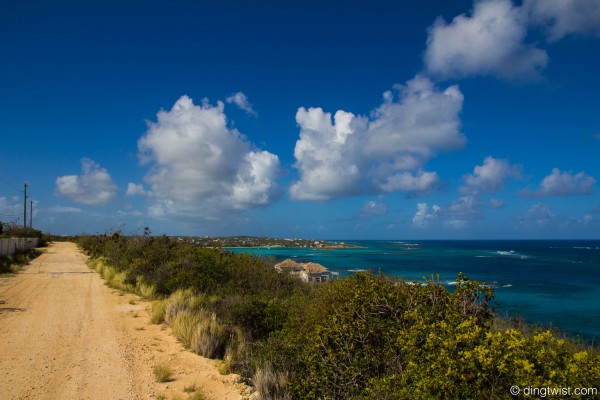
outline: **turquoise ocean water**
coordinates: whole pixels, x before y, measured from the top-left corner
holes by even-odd
[[[323,250],[292,248],[228,249],[235,252],[244,252],[261,256],[273,256],[280,260],[291,258],[300,261],[311,261],[320,263],[343,276],[348,276],[358,270],[368,269],[408,280],[421,280],[432,275],[439,275],[441,282],[451,288],[459,272],[463,272],[471,279],[485,282],[494,288],[496,296],[494,308],[500,315],[521,315],[527,322],[548,325],[595,342],[600,341],[600,241],[396,241],[345,241],[363,247],[359,249],[345,249]]]

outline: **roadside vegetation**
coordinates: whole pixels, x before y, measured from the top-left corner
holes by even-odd
[[[579,341],[562,337],[551,331],[495,318],[492,307],[493,290],[460,274],[452,293],[433,278],[423,282],[406,282],[382,275],[362,274],[324,284],[310,285],[273,269],[274,261],[199,246],[165,237],[125,237],[117,233],[111,236],[80,236],[77,242],[92,258],[90,263],[110,285],[153,300],[152,323],[168,323],[180,341],[198,354],[222,360],[221,373],[235,372],[247,378],[264,399],[471,399],[476,398],[511,399],[511,385],[523,387],[569,387],[600,388],[600,357],[597,348]]]
[[[14,255],[4,256],[0,255],[0,274],[11,273],[17,272],[34,258],[38,257],[42,253],[36,249],[31,249],[24,251],[17,251]],[[14,224],[0,224],[0,239],[5,238],[38,238],[38,247],[46,247],[48,242],[48,237],[40,231],[28,227],[24,227]]]
[[[6,274],[15,273],[19,271],[32,260],[42,254],[39,250],[35,249],[25,251],[16,253],[12,255],[8,256],[0,256],[0,274]]]
[[[39,230],[33,228],[27,227],[22,226],[14,223],[2,223],[0,230],[0,238],[38,238],[40,245],[45,246],[48,244],[50,237],[49,235],[43,233]]]

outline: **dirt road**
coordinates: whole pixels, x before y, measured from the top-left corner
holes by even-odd
[[[0,277],[0,399],[130,399],[175,398],[186,399],[194,387],[210,399],[241,399],[243,387],[234,375],[222,376],[217,371],[215,361],[203,358],[183,349],[171,334],[168,327],[149,324],[150,304],[133,295],[120,293],[105,286],[101,278],[85,265],[86,257],[71,243],[55,243],[50,246],[45,254],[36,259],[20,273],[9,277]],[[155,383],[153,369],[156,364],[168,365],[174,372],[173,380],[166,383]]]

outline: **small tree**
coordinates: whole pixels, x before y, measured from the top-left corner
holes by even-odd
[[[0,234],[4,233],[4,235],[9,237],[32,238],[42,238],[43,235],[41,231],[29,227],[25,227],[15,224],[17,223],[8,224],[1,229],[0,230]]]

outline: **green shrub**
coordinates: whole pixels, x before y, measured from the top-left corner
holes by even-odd
[[[493,330],[493,315],[487,304],[493,294],[484,286],[460,276],[455,292],[451,293],[431,279],[426,285],[409,285],[384,276],[358,275],[319,288],[303,313],[298,313],[280,335],[272,335],[266,345],[257,351],[255,371],[259,371],[261,362],[270,361],[273,371],[290,371],[287,388],[294,399],[320,398],[351,399],[363,398],[430,399],[512,398],[509,391],[511,385],[567,387],[597,387],[600,379],[600,358],[585,351],[575,352],[569,349],[564,340],[558,339],[549,331],[539,332],[526,336],[514,329],[498,332]]]
[[[2,237],[25,238],[37,238],[42,240],[44,236],[42,232],[38,230],[13,223],[8,224],[4,223],[1,230],[0,234]]]
[[[9,273],[14,273],[19,271],[30,262],[37,257],[43,253],[35,249],[19,252],[9,256],[0,256],[0,274]]]
[[[165,297],[153,304],[152,321],[169,323],[180,341],[197,352],[209,357],[225,357],[219,371],[236,372],[253,381],[264,398],[295,399],[331,398],[340,399],[441,399],[510,398],[510,385],[566,387],[600,387],[600,359],[598,349],[525,324],[498,319],[489,305],[494,295],[488,287],[459,275],[453,293],[432,278],[423,284],[411,284],[385,276],[362,274],[320,285],[309,285],[284,274],[280,274],[262,260],[219,250],[202,248],[163,237],[126,237],[116,234],[111,236],[81,237],[78,243],[96,260],[89,263],[110,283],[148,298]]]

